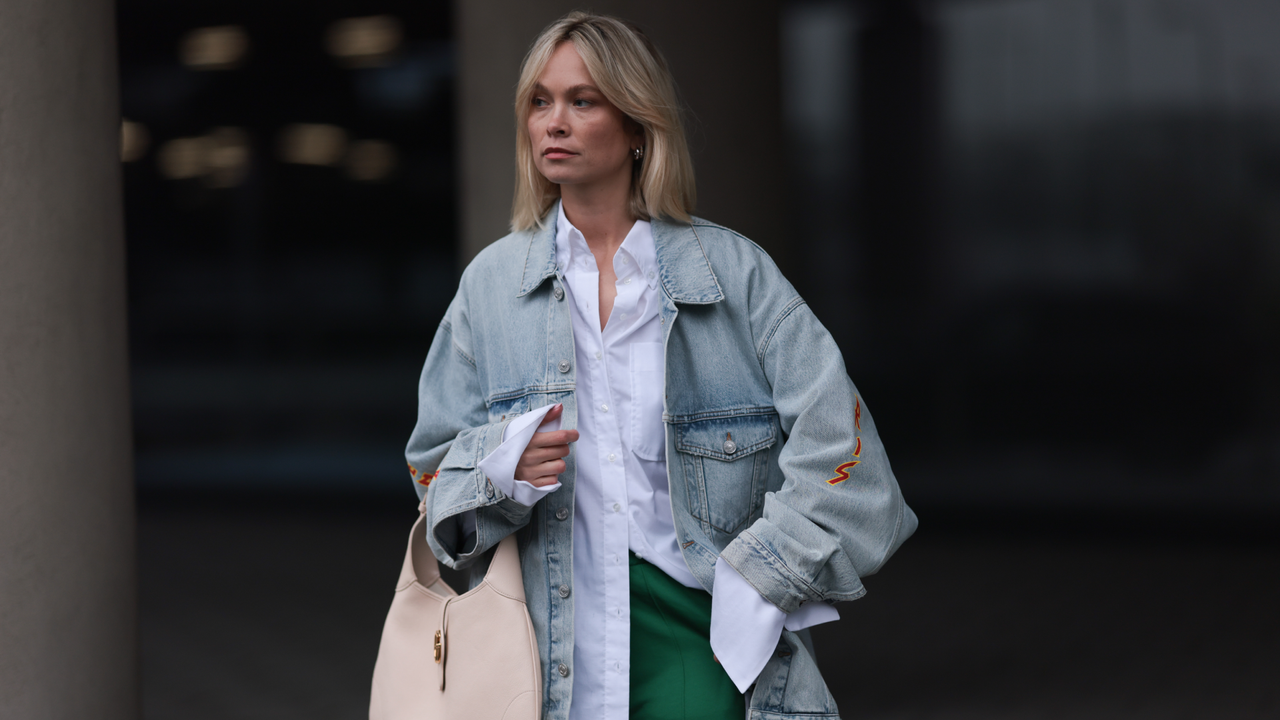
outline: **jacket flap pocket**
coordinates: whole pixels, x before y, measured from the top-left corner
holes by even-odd
[[[706,419],[693,422],[675,424],[678,451],[725,461],[732,461],[773,445],[776,440],[776,414],[770,413]]]

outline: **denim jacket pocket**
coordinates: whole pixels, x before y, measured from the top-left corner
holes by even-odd
[[[530,409],[530,397],[526,393],[512,397],[507,396],[494,399],[489,401],[488,406],[489,422],[501,422],[522,415]]]
[[[707,524],[714,530],[728,534],[736,533],[761,509],[768,471],[769,452],[763,452],[775,444],[777,437],[777,415],[770,413],[717,417],[675,424],[676,443],[687,487],[690,513]]]

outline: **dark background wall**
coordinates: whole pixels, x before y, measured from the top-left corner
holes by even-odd
[[[1280,420],[1276,413],[1280,227],[1276,221],[1280,59],[1269,39],[1280,23],[1277,7],[1259,3],[1023,2],[866,3],[794,5],[784,26],[785,105],[797,145],[795,173],[811,241],[802,244],[813,303],[836,333],[880,423],[890,429],[897,469],[919,499],[966,505],[1019,504],[1142,508],[1275,506],[1280,494]]]
[[[1267,38],[1280,19],[1269,4],[1013,2],[809,3],[761,10],[777,17],[776,69],[746,68],[762,103],[744,104],[741,93],[714,104],[693,92],[691,120],[708,217],[752,234],[776,253],[838,339],[886,434],[910,497],[948,503],[1272,506],[1280,499],[1280,420],[1276,380],[1280,266],[1280,56]],[[125,165],[139,476],[143,486],[396,488],[399,447],[412,422],[412,383],[437,319],[452,293],[458,259],[474,251],[460,238],[454,52],[449,5],[413,3],[155,3],[127,0],[120,7],[123,114],[146,131],[147,142]],[[381,14],[397,17],[401,39],[384,59],[342,61],[325,49],[332,22]],[[181,63],[182,38],[201,27],[241,27],[246,48],[230,69],[195,70]],[[342,138],[320,165],[289,162],[285,146],[296,124],[328,126]],[[726,73],[723,59],[702,68],[693,40],[658,24],[654,31],[698,89]],[[390,150],[390,165],[376,178],[352,170],[368,140]],[[779,209],[762,215],[760,197],[722,196],[727,175],[778,196]],[[501,233],[506,202],[478,201],[495,218],[484,237]],[[714,139],[735,133],[758,142],[721,148]]]
[[[775,254],[837,340],[884,436],[900,482],[923,528],[818,648],[845,717],[1170,717],[1270,717],[1280,706],[1261,678],[1275,671],[1276,531],[1280,517],[1280,56],[1280,5],[1246,0],[958,0],[924,3],[870,1],[622,5],[666,47],[688,101],[704,216],[748,233]],[[400,453],[414,422],[417,373],[464,260],[505,224],[509,145],[483,139],[510,126],[508,94],[524,44],[566,7],[383,0],[238,2],[119,0],[119,28],[135,431],[142,534],[144,676],[147,717],[191,717],[189,698],[199,698],[209,717],[359,716],[380,623],[415,503]],[[763,33],[750,44],[716,31],[721,17]]]
[[[151,2],[127,0],[119,5],[123,114],[146,131],[147,142],[124,167],[130,268],[130,298],[138,476],[141,488],[344,490],[404,489],[401,454],[415,411],[413,386],[432,333],[455,288],[456,202],[454,171],[453,56],[449,4],[412,2]],[[395,18],[392,27],[357,26],[348,40],[356,50],[385,50],[385,56],[336,57],[327,46],[339,20],[383,16]],[[181,60],[201,28],[214,28],[204,50],[214,61],[228,55],[227,68],[198,69]]]

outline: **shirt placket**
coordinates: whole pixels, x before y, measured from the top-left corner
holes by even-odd
[[[627,503],[625,465],[621,440],[621,420],[612,390],[611,380],[620,381],[627,370],[611,362],[614,348],[626,323],[624,317],[629,314],[625,298],[620,294],[615,300],[615,312],[602,332],[598,330],[601,358],[599,363],[601,393],[599,427],[604,429],[599,445],[602,473],[604,503],[601,511],[607,546],[605,574],[607,643],[605,672],[607,677],[609,717],[625,717],[629,702],[629,670],[630,648],[629,605],[629,563],[627,559],[629,532],[625,510]]]

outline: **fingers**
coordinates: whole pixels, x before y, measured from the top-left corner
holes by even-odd
[[[516,466],[516,479],[531,483],[540,478],[550,478],[555,483],[558,475],[564,472],[564,461],[558,459],[526,465],[522,464]]]
[[[548,411],[539,425],[539,427],[559,418],[563,412],[563,404],[558,402],[552,409]]]
[[[566,465],[563,459],[570,453],[569,444],[578,441],[580,433],[576,430],[557,430],[535,433],[518,461],[514,477],[537,487],[547,486],[558,482],[558,475],[565,471]],[[563,413],[563,404],[556,404],[545,416],[540,427],[560,417]]]
[[[562,445],[567,446],[568,443],[575,442],[579,439],[579,434],[577,430],[557,430],[546,432],[536,432],[533,436],[528,447],[532,448],[537,447],[541,447],[558,446]]]
[[[528,447],[520,457],[519,464],[530,466],[541,463],[566,457],[569,453],[569,445],[558,445],[540,448]]]
[[[559,445],[577,441],[579,436],[577,430],[555,430],[557,431],[536,432],[530,445],[533,446]],[[558,403],[550,409],[539,424],[540,428],[561,417],[563,413],[563,403]]]

